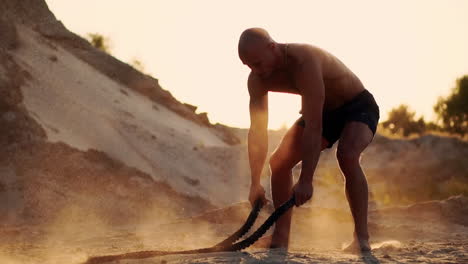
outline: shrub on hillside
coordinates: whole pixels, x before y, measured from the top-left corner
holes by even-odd
[[[442,130],[451,133],[457,134],[463,137],[468,134],[468,74],[456,80],[456,86],[452,89],[451,93],[446,97],[440,97],[434,108],[435,111],[442,123]]]

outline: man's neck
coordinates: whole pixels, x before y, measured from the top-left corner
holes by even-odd
[[[288,58],[289,54],[289,47],[288,43],[282,43],[278,44],[279,51],[279,55],[277,61],[277,65],[278,65],[277,69],[280,70],[285,70],[288,68],[290,61]]]

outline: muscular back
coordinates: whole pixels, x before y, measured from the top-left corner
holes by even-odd
[[[285,68],[274,71],[270,77],[263,79],[252,72],[249,77],[249,92],[251,96],[251,101],[265,100],[267,99],[259,99],[266,95],[268,91],[288,93],[302,95],[301,88],[296,86],[297,73],[301,71],[301,67],[310,60],[315,60],[321,69],[321,74],[325,92],[324,105],[324,110],[331,110],[340,106],[352,98],[364,89],[364,87],[356,75],[336,57],[330,53],[316,46],[305,44],[296,44],[290,43],[287,48],[287,63]],[[314,87],[308,87],[305,89],[314,89]]]

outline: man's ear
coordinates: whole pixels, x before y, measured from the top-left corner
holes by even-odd
[[[268,48],[273,49],[276,47],[276,43],[275,42],[271,42],[269,43],[268,44]]]

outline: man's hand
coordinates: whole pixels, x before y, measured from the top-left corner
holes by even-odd
[[[305,181],[303,181],[299,180],[293,188],[293,194],[295,198],[295,204],[296,206],[300,206],[306,202],[312,197],[313,193],[313,188],[312,183]]]
[[[263,206],[264,205],[268,202],[266,201],[268,201],[265,196],[265,192],[264,188],[260,185],[251,185],[249,196],[249,200],[250,202],[252,207],[253,207],[255,203],[259,198],[261,201]]]

